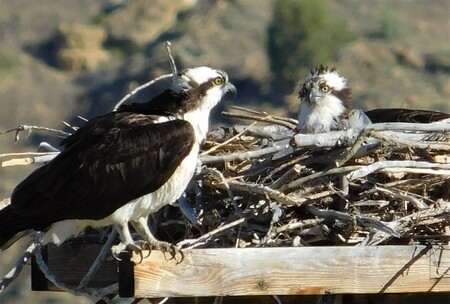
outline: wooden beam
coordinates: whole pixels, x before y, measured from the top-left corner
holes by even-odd
[[[173,260],[167,261],[162,252],[152,251],[149,257],[140,262],[140,256],[133,255],[128,263],[124,258],[126,273],[119,273],[119,285],[127,287],[120,289],[120,296],[149,297],[239,296],[258,295],[302,295],[325,294],[358,294],[436,292],[450,292],[450,246],[379,246],[377,247],[323,247],[277,248],[213,249],[196,249],[186,252],[183,261],[178,264]],[[138,263],[130,269],[129,264]]]

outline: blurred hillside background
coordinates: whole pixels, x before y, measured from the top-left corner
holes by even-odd
[[[172,51],[179,69],[204,65],[226,70],[239,91],[233,104],[269,111],[274,114],[296,118],[298,82],[305,78],[309,70],[320,64],[337,67],[341,74],[347,78],[352,89],[354,105],[359,108],[394,107],[430,109],[450,112],[450,0],[357,1],[353,0],[328,1],[322,0],[184,0],[176,1],[154,0],[69,1],[55,0],[0,0],[0,132],[23,124],[63,129],[62,120],[79,126],[82,122],[77,116],[89,118],[110,111],[115,103],[133,88],[156,77],[170,72],[164,48],[164,40],[172,41]],[[55,135],[35,131],[28,138],[22,133],[18,143],[14,143],[14,133],[0,135],[0,153],[35,151],[39,142],[45,140],[57,146],[58,140]],[[34,166],[16,167],[0,168],[0,200],[9,196],[14,186],[32,170]],[[18,283],[0,298],[0,302],[23,303],[41,296],[29,293],[29,283]],[[52,294],[49,299],[44,295],[41,301],[63,301],[67,303],[82,303],[83,299]],[[14,260],[14,256],[0,259],[0,277]],[[226,103],[215,111],[214,120],[227,123],[219,114],[231,103]]]

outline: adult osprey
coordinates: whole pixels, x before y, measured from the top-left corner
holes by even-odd
[[[352,109],[351,104],[351,90],[347,85],[347,80],[339,75],[336,68],[330,68],[321,66],[310,72],[310,73],[302,84],[299,91],[300,107],[297,130],[301,133],[320,133],[352,127],[361,127],[370,123],[391,122],[430,122],[450,118],[450,114],[435,111],[392,108],[388,108],[376,109],[364,112]]]
[[[173,250],[170,244],[156,240],[147,226],[147,216],[179,198],[196,170],[200,145],[208,131],[210,110],[227,94],[235,94],[236,90],[225,72],[207,67],[199,67],[182,71],[174,75],[171,87],[147,103],[141,104],[122,105],[118,110],[92,119],[61,143],[65,147],[60,154],[46,165],[37,169],[15,188],[11,197],[11,204],[0,211],[0,248],[5,249],[29,231],[44,231],[43,244],[52,242],[58,245],[71,236],[81,233],[87,226],[98,227],[113,224],[119,233],[121,241],[119,249],[128,248],[140,250],[131,237],[128,224],[131,223],[136,230],[151,246],[164,250]]]

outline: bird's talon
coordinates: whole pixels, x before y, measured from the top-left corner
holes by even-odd
[[[184,259],[184,255],[180,247],[179,249],[178,247],[168,243],[163,242],[161,243],[156,245],[155,247],[163,252],[164,256],[167,261],[174,260],[175,260],[177,265],[178,264]],[[178,260],[176,258],[177,254],[180,254],[181,258],[182,259]],[[166,253],[168,253],[170,254],[170,258],[168,258],[166,257]]]
[[[121,243],[117,245],[112,247],[111,251],[113,258],[117,260],[117,261],[121,261],[120,254],[125,251],[130,251],[134,252],[140,256],[140,260],[138,264],[142,262],[144,258],[143,251],[140,245],[139,245],[135,243],[124,244],[126,243]],[[145,246],[149,246],[148,244]]]
[[[111,251],[112,256],[115,260],[120,262],[121,260],[121,258],[120,258],[118,253],[116,251],[115,253],[114,247]]]
[[[148,254],[143,258],[148,258],[150,256],[152,248],[151,247],[150,243],[146,241],[138,241],[139,246],[141,249],[141,251],[147,250],[148,252]]]
[[[184,254],[182,250],[178,248],[178,253],[179,253],[181,257],[180,260],[177,260],[176,258],[176,254],[175,253],[174,258],[176,262],[176,264],[180,264],[184,259]]]

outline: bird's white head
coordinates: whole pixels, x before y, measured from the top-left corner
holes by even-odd
[[[336,69],[321,66],[311,71],[302,84],[299,93],[300,102],[299,121],[297,128],[301,133],[314,133],[327,132],[336,129],[339,120],[350,110],[351,90],[347,86],[347,80],[339,75]]]
[[[188,121],[195,127],[198,139],[201,140],[205,138],[209,125],[209,115],[211,110],[215,106],[226,96],[234,97],[236,90],[235,86],[229,81],[228,76],[224,71],[214,69],[207,67],[199,67],[183,70],[173,77],[172,89],[174,92],[183,96],[182,106],[179,112],[179,117]]]

